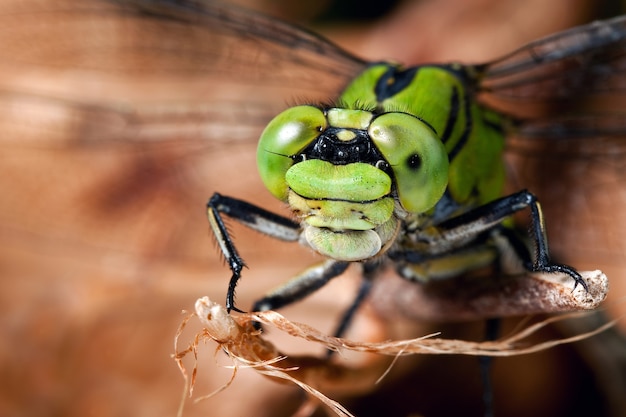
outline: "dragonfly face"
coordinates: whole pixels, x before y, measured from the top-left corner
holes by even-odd
[[[321,254],[337,260],[350,261],[362,261],[384,253],[396,237],[399,230],[400,221],[410,213],[417,215],[431,209],[442,196],[447,184],[448,158],[442,143],[430,126],[414,116],[404,113],[386,113],[380,116],[365,110],[332,108],[323,110],[308,105],[287,110],[271,122],[260,139],[257,158],[264,183],[276,197],[288,202],[291,209],[303,224],[303,235],[309,245]]]

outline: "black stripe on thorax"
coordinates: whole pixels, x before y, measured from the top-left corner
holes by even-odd
[[[444,130],[441,139],[444,144],[448,141],[452,133],[458,117],[459,107],[460,104],[459,99],[459,93],[457,88],[453,87],[451,96],[450,101],[450,109]]]
[[[471,111],[471,106],[469,100],[469,96],[466,94],[464,94],[461,104],[462,108],[465,118],[465,123],[463,127],[463,130],[459,139],[453,148],[449,153],[449,160],[452,161],[457,154],[461,151],[467,142],[472,131],[473,123]]]
[[[419,67],[414,67],[402,70],[396,67],[390,66],[387,70],[378,80],[375,86],[375,90],[374,90],[378,102],[381,102],[397,94],[410,85],[414,78],[416,73],[419,69]]]

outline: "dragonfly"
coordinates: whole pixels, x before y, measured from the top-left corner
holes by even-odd
[[[3,2],[2,17],[0,97],[2,144],[8,151],[2,158],[4,201],[2,205],[2,262],[7,273],[37,289],[23,306],[60,297],[63,293],[93,294],[84,277],[102,284],[102,298],[115,299],[116,290],[130,283],[143,289],[176,288],[183,275],[206,285],[206,229],[206,213],[196,205],[218,189],[264,207],[283,208],[284,203],[268,199],[257,176],[240,169],[255,162],[254,148],[265,126],[295,98],[304,97],[309,104],[329,103],[339,108],[336,99],[352,80],[375,67],[312,33],[258,13],[215,2],[127,1],[123,2]],[[592,168],[593,187],[572,191],[553,189],[539,195],[542,203],[554,198],[560,204],[572,195],[618,197],[623,159],[620,146],[624,130],[620,114],[600,112],[615,110],[610,104],[621,97],[621,36],[603,33],[603,27],[619,32],[620,19],[602,26],[588,26],[538,41],[490,64],[457,67],[480,78],[465,95],[499,110],[492,115],[511,133],[504,146],[517,146],[515,157],[547,158],[555,176],[574,174],[557,168],[563,159],[573,158],[577,167],[609,168],[607,178]],[[613,208],[620,203],[611,199],[570,205],[571,211],[605,226],[601,231],[580,225],[579,217],[556,213],[545,203],[547,226],[566,223],[559,235],[571,242],[580,233],[601,235],[615,233],[602,216],[589,209],[601,203]],[[63,305],[78,316],[94,303],[82,298]],[[239,238],[238,247],[244,255],[258,251],[257,244]],[[4,282],[4,305],[14,309],[9,282]],[[597,253],[624,254],[614,245],[600,248],[590,245]],[[524,174],[546,173],[529,163]],[[375,113],[377,107],[363,104],[359,111]],[[281,267],[277,254],[271,258],[272,269]],[[277,221],[294,231],[295,222]],[[393,163],[382,170],[393,177]],[[251,210],[256,219],[265,211]],[[565,244],[552,240],[552,249]],[[229,293],[234,308],[234,288]],[[228,242],[225,232],[218,241]]]
[[[246,201],[215,193],[208,203],[208,216],[213,233],[232,272],[226,299],[226,309],[244,312],[235,306],[235,290],[245,264],[232,239],[224,221],[225,215],[252,229],[283,241],[300,242],[329,260],[307,270],[253,304],[253,311],[276,309],[302,299],[345,272],[351,263],[360,263],[367,277],[364,288],[338,328],[344,329],[369,288],[368,283],[384,265],[393,262],[399,275],[410,281],[422,282],[453,277],[497,262],[506,275],[520,274],[520,267],[530,272],[565,273],[571,277],[575,286],[588,286],[574,267],[553,262],[548,250],[546,228],[538,198],[526,189],[503,196],[504,170],[503,155],[505,136],[514,133],[567,137],[592,130],[610,133],[623,128],[621,114],[596,114],[590,117],[567,108],[573,98],[580,100],[591,91],[607,93],[622,86],[619,77],[597,76],[619,58],[622,39],[626,36],[624,17],[604,22],[598,22],[533,42],[500,59],[481,65],[427,64],[411,67],[385,62],[369,63],[350,81],[334,103],[325,105],[302,105],[289,108],[271,120],[258,141],[257,164],[265,187],[292,210],[291,217],[278,215]],[[488,102],[490,98],[527,101],[559,108],[560,114],[538,121],[509,113]],[[531,255],[522,239],[503,223],[522,209],[530,212],[530,235],[535,251]],[[319,45],[334,52],[333,46],[320,40]]]

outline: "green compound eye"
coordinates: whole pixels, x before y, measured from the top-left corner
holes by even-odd
[[[441,198],[448,184],[448,155],[441,141],[430,127],[416,117],[403,113],[386,113],[376,118],[371,124],[368,130],[370,136],[376,146],[391,166],[395,177],[399,200],[406,210],[413,213],[422,213],[432,208]]]
[[[289,157],[296,155],[314,140],[327,126],[326,117],[320,109],[312,106],[296,106],[281,113],[270,122],[261,135],[257,150],[257,164],[263,183],[272,194],[283,201],[287,199],[288,186],[285,180],[285,173],[293,164],[293,160]]]

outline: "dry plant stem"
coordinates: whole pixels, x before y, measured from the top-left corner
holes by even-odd
[[[386,360],[373,361],[366,366],[350,367],[322,358],[307,356],[288,356],[282,353],[252,326],[255,321],[274,327],[295,337],[323,345],[328,349],[367,352],[397,357],[412,354],[455,354],[505,356],[535,352],[560,344],[583,339],[604,330],[610,323],[591,332],[564,339],[530,345],[524,344],[524,339],[549,323],[562,317],[552,318],[524,329],[506,339],[483,343],[435,338],[431,335],[416,339],[376,343],[358,342],[328,336],[306,325],[290,322],[281,315],[272,311],[231,316],[223,306],[204,297],[196,301],[195,311],[204,327],[204,333],[197,335],[188,348],[182,351],[178,350],[178,338],[186,322],[182,324],[176,339],[175,358],[186,380],[186,390],[192,391],[196,374],[195,365],[190,378],[182,364],[182,357],[191,352],[197,359],[197,344],[204,338],[213,339],[235,363],[235,370],[231,379],[220,390],[228,387],[234,378],[237,367],[250,367],[264,375],[296,384],[310,396],[297,413],[298,417],[308,415],[315,407],[316,402],[323,403],[339,416],[352,416],[342,405],[324,395],[321,391],[348,389],[353,393],[371,390],[390,362]],[[391,317],[400,315],[416,319],[445,320],[475,319],[487,317],[588,310],[595,308],[607,296],[608,284],[606,276],[599,271],[581,273],[589,288],[588,292],[581,287],[571,290],[572,282],[568,276],[556,274],[533,274],[526,276],[466,281],[443,282],[438,285],[417,285],[397,279],[382,279],[372,298],[384,316]]]
[[[206,334],[220,345],[224,351],[244,365],[253,367],[259,370],[279,370],[288,371],[291,376],[305,383],[317,386],[323,385],[324,389],[338,389],[332,381],[340,381],[341,385],[349,383],[351,392],[369,391],[385,368],[367,369],[353,369],[328,360],[324,357],[304,356],[288,356],[280,352],[273,344],[262,337],[262,333],[253,327],[253,323],[257,321],[274,326],[294,336],[321,342],[330,348],[338,349],[338,345],[326,344],[322,333],[308,326],[301,324],[293,324],[277,313],[270,312],[255,314],[245,314],[235,317],[227,313],[225,307],[204,297],[196,301],[196,313],[205,327]],[[311,339],[307,335],[317,335]]]
[[[214,340],[235,362],[235,370],[239,366],[251,367],[266,376],[291,382],[297,385],[307,393],[309,398],[295,414],[297,416],[306,416],[315,410],[315,403],[323,403],[339,416],[353,416],[350,412],[337,402],[325,396],[317,387],[323,386],[324,391],[330,387],[347,384],[353,389],[369,390],[373,388],[377,377],[381,371],[376,367],[367,367],[354,369],[333,363],[323,358],[308,356],[298,356],[288,357],[280,353],[274,345],[261,337],[261,332],[254,329],[253,324],[255,315],[245,314],[235,319],[227,313],[224,307],[212,301],[206,296],[196,301],[196,313],[205,327],[206,335]],[[190,348],[175,355],[180,366],[182,357],[188,352],[194,352],[199,339],[196,337]],[[187,382],[188,380],[183,366],[181,370]],[[232,379],[223,388],[228,387]]]
[[[364,352],[395,356],[403,356],[415,354],[458,354],[478,356],[509,356],[533,353],[555,346],[584,339],[599,333],[613,326],[614,322],[607,323],[591,331],[566,338],[531,344],[524,341],[544,327],[556,321],[574,318],[585,313],[579,312],[549,318],[520,330],[506,338],[494,341],[476,342],[462,340],[438,338],[436,333],[413,339],[381,342],[362,342],[328,336],[306,325],[289,321],[277,312],[269,311],[262,313],[240,316],[247,321],[259,321],[266,325],[272,326],[293,336],[324,345],[328,349]],[[291,357],[294,362],[298,363],[299,359]]]
[[[388,361],[374,361],[372,366],[348,367],[327,359],[309,356],[288,356],[282,353],[271,343],[263,338],[262,333],[254,328],[253,323],[257,321],[276,328],[293,336],[321,344],[327,348],[339,351],[348,350],[376,353],[394,357],[412,354],[454,354],[506,356],[536,352],[559,344],[568,343],[586,338],[598,333],[613,325],[609,323],[590,332],[565,339],[556,340],[530,345],[523,343],[525,339],[551,322],[570,317],[574,314],[551,318],[521,330],[506,339],[488,342],[474,342],[436,338],[431,335],[415,339],[377,343],[357,342],[328,336],[306,325],[291,322],[278,313],[272,311],[244,314],[234,317],[228,314],[223,306],[204,297],[196,301],[196,313],[205,328],[204,333],[197,335],[190,347],[183,351],[177,350],[175,357],[191,390],[196,374],[195,366],[190,381],[181,361],[182,357],[189,353],[196,355],[196,348],[201,338],[212,338],[233,360],[236,367],[251,367],[263,375],[292,382],[302,388],[309,396],[311,401],[317,401],[325,404],[336,414],[342,416],[352,416],[342,405],[326,396],[321,392],[349,387],[350,392],[367,391],[373,388],[377,380],[389,365]],[[593,295],[578,298],[571,294],[572,299],[583,300],[576,304],[578,308],[571,306],[567,309],[585,309]],[[312,409],[310,403],[305,403],[299,412],[303,415]],[[591,291],[597,291],[596,284],[588,281]],[[595,273],[584,277],[595,277],[603,282],[599,274]],[[562,287],[557,280],[551,280],[551,284]],[[232,382],[231,378],[222,389]]]
[[[566,274],[529,274],[517,276],[468,278],[419,285],[391,276],[381,277],[374,287],[371,298],[378,313],[385,318],[403,317],[415,320],[430,321],[460,321],[533,314],[559,313],[595,309],[608,295],[608,278],[600,271],[586,271],[580,273],[588,286],[588,292],[580,285],[573,289],[573,280]]]

